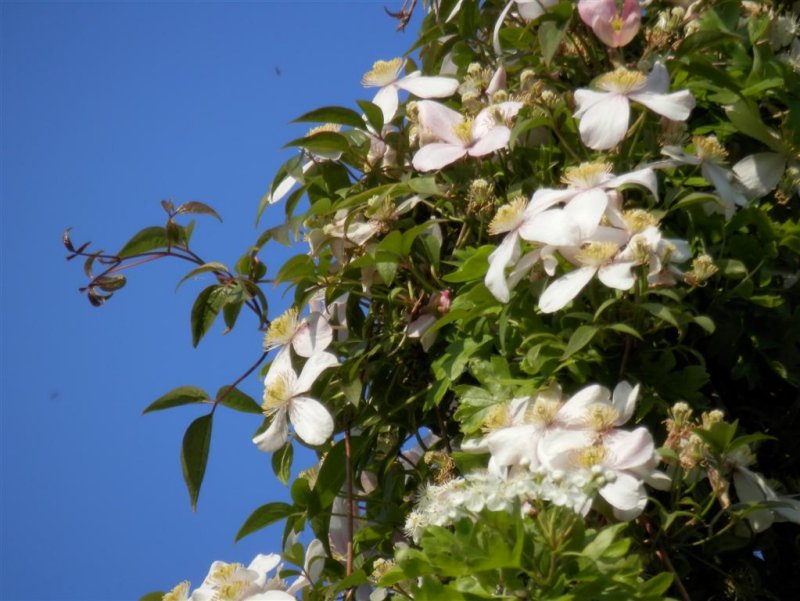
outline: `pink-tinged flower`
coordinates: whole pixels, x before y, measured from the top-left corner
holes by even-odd
[[[566,306],[591,280],[596,275],[601,282],[609,287],[622,290],[628,290],[636,283],[631,269],[637,265],[636,261],[624,260],[620,255],[620,251],[628,240],[628,232],[619,229],[600,226],[590,238],[580,241],[574,245],[558,248],[559,253],[577,268],[554,281],[543,291],[539,301],[539,308],[545,313],[552,313]]]
[[[685,121],[696,104],[692,95],[687,89],[669,94],[669,75],[664,65],[657,61],[648,77],[637,71],[632,71],[621,67],[600,77],[596,83],[600,91],[585,89],[577,89],[574,95],[577,109],[574,116],[580,120],[579,129],[582,141],[590,148],[597,150],[611,149],[623,140],[627,132],[630,115],[630,100],[641,104],[658,114],[672,120]]]
[[[601,471],[608,482],[599,489],[599,494],[612,506],[616,518],[629,521],[639,515],[646,505],[647,498],[643,474],[656,471],[653,466],[655,449],[652,437],[646,428],[640,427],[633,431],[612,430],[600,438],[589,430],[563,430],[554,432],[540,442],[539,452],[542,463],[547,469],[568,471],[581,469]]]
[[[578,10],[581,18],[586,25],[590,27],[596,36],[607,46],[616,48],[627,45],[635,36],[639,30],[641,21],[641,8],[638,0],[625,0],[620,13],[616,0],[580,0],[578,4]]]
[[[422,129],[431,137],[439,141],[426,144],[419,149],[411,161],[416,170],[425,172],[441,169],[465,156],[480,157],[506,147],[510,139],[511,130],[501,121],[512,119],[522,106],[519,102],[507,102],[488,107],[482,111],[474,119],[467,119],[459,113],[437,102],[424,100],[418,103],[419,122]]]
[[[299,375],[293,370],[290,353],[279,353],[274,360],[265,378],[265,389],[262,407],[266,417],[272,416],[272,422],[265,431],[253,439],[258,448],[265,452],[275,451],[288,441],[288,422],[293,425],[298,437],[306,443],[315,446],[324,443],[333,433],[334,425],[332,416],[326,408],[317,400],[307,396],[308,391],[323,371],[339,363],[336,357],[330,353],[323,351],[311,356],[304,365]]]
[[[380,107],[383,113],[384,123],[391,121],[395,116],[399,102],[399,90],[405,90],[420,98],[442,98],[450,96],[457,90],[459,83],[456,79],[438,76],[422,76],[418,70],[405,76],[400,76],[406,61],[400,57],[387,61],[377,61],[371,70],[362,77],[362,84],[366,87],[380,87],[372,102]]]

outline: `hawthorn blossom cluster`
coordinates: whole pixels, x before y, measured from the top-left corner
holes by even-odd
[[[512,477],[520,472],[543,471],[550,476],[568,474],[588,483],[600,473],[604,478],[597,492],[612,506],[617,519],[628,520],[639,515],[646,505],[645,483],[660,489],[670,488],[670,479],[656,468],[659,461],[651,434],[644,426],[630,431],[619,429],[632,418],[640,388],[623,381],[617,385],[612,393],[605,387],[595,384],[585,387],[565,401],[559,388],[548,389],[532,397],[519,398],[497,405],[486,421],[485,428],[489,432],[483,439],[471,442],[467,448],[476,451],[488,451],[491,455],[489,470],[501,476]],[[580,509],[585,513],[590,507]]]
[[[601,487],[614,480],[615,476],[613,471],[597,466],[590,470],[578,472],[550,471],[543,469],[517,471],[507,477],[492,471],[475,471],[440,485],[428,485],[420,493],[414,510],[407,516],[404,531],[414,542],[418,542],[425,529],[430,526],[450,526],[462,518],[477,519],[477,514],[484,510],[509,512],[517,508],[524,516],[536,502],[545,502],[569,508],[578,513],[585,513],[590,506],[594,493]]]

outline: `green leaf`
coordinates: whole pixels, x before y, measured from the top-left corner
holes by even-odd
[[[253,398],[236,388],[230,388],[230,386],[222,386],[217,393],[216,399],[223,399],[219,402],[225,406],[237,411],[254,414],[262,414],[262,408]]]
[[[118,274],[112,274],[95,278],[94,283],[101,289],[106,292],[113,292],[118,290],[125,286],[126,282],[125,276]]]
[[[272,467],[275,474],[281,483],[287,486],[290,476],[291,468],[293,460],[293,446],[291,441],[287,441],[283,446],[272,454]]]
[[[363,101],[357,101],[358,105],[364,113],[368,122],[372,127],[375,132],[382,132],[384,123],[382,110],[376,105],[371,102]]]
[[[175,215],[188,214],[205,214],[210,215],[222,222],[222,219],[219,215],[213,208],[206,204],[198,201],[190,201],[179,205],[175,211]]]
[[[201,403],[209,401],[209,395],[200,388],[192,386],[181,386],[170,391],[153,402],[149,406],[143,410],[143,414],[151,412],[189,404]]]
[[[336,106],[326,106],[308,112],[293,120],[295,122],[331,123],[350,126],[355,128],[364,129],[364,121],[358,113],[348,108]]]
[[[226,303],[222,309],[224,322],[226,326],[226,330],[222,333],[224,334],[233,329],[240,313],[243,303],[243,302]]]
[[[566,28],[566,24],[561,24],[551,21],[546,21],[541,24],[538,29],[538,36],[543,59],[546,65],[550,64],[563,39]]]
[[[248,535],[282,519],[286,518],[294,512],[294,508],[289,504],[282,502],[273,502],[261,506],[254,511],[245,521],[236,535],[235,541],[238,541]]]
[[[561,358],[562,361],[568,358],[580,350],[590,342],[599,329],[595,326],[583,325],[577,328],[573,333]]]
[[[227,273],[228,271],[227,266],[219,262],[208,262],[192,270],[181,279],[176,286],[176,291],[187,280],[190,278],[203,273],[212,272],[218,272]]]
[[[193,345],[195,348],[214,322],[225,298],[224,287],[217,285],[211,285],[200,292],[194,303],[191,313],[191,319],[192,339]]]
[[[735,127],[741,132],[765,144],[775,151],[782,154],[787,154],[786,149],[778,134],[767,128],[760,116],[758,109],[751,101],[740,100],[730,106],[725,107],[726,114]]]
[[[710,334],[713,334],[716,328],[714,321],[708,316],[699,315],[694,317],[693,321],[703,329]]]
[[[183,475],[189,492],[192,510],[196,510],[198,498],[205,472],[210,446],[213,418],[213,413],[198,418],[189,425],[183,438],[181,460]]]
[[[129,257],[157,249],[169,247],[169,242],[167,232],[164,227],[156,226],[152,226],[143,229],[133,236],[116,255],[121,258]]]
[[[680,329],[679,323],[670,309],[664,305],[657,303],[642,303],[640,306],[657,318],[672,325],[677,328]]]
[[[471,251],[473,252],[468,257],[460,266],[457,270],[442,277],[443,281],[455,283],[467,282],[483,278],[488,268],[488,256],[497,248],[492,245],[485,245]]]
[[[320,154],[328,154],[348,151],[350,148],[349,140],[340,134],[333,132],[321,131],[302,138],[296,139],[286,144],[285,147],[292,146],[296,146],[304,148],[310,152]]]
[[[640,333],[632,327],[626,324],[622,323],[618,323],[616,324],[612,324],[606,327],[615,331],[630,335],[640,340],[644,340],[643,339]]]

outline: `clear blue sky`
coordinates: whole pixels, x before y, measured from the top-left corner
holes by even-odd
[[[398,56],[413,43],[415,27],[400,35],[383,11],[384,3],[396,9],[401,2],[295,2],[1,2],[0,10],[2,77],[0,184],[2,215],[1,357],[0,596],[3,600],[134,599],[153,589],[167,590],[185,578],[198,586],[213,559],[248,562],[256,553],[278,550],[281,528],[266,530],[234,545],[234,533],[255,507],[286,494],[271,472],[268,457],[249,442],[260,418],[218,411],[207,473],[197,513],[191,513],[178,462],[182,431],[202,410],[191,406],[141,417],[143,407],[169,389],[190,383],[212,391],[236,378],[258,357],[262,339],[251,317],[243,314],[236,332],[223,337],[219,323],[195,351],[191,348],[188,310],[206,281],[190,282],[175,294],[175,284],[188,268],[164,260],[130,272],[128,286],[98,310],[76,291],[85,282],[80,263],[66,263],[60,237],[65,227],[72,226],[74,240],[115,252],[139,227],[162,224],[161,198],[207,201],[221,213],[224,223],[200,217],[195,235],[196,250],[206,259],[232,264],[257,236],[253,221],[257,204],[279,164],[292,155],[279,147],[307,129],[287,122],[305,111],[330,103],[355,107],[354,100],[372,97],[358,82],[374,60]],[[253,375],[241,387],[259,399],[260,381]],[[281,253],[267,250],[262,256],[274,269],[280,264]]]

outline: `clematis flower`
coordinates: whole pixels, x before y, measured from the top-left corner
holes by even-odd
[[[539,301],[539,308],[545,313],[552,313],[562,308],[573,299],[589,282],[595,275],[608,287],[623,290],[627,290],[634,286],[635,280],[631,270],[637,263],[631,260],[626,260],[620,256],[620,251],[627,240],[627,234],[624,230],[600,226],[591,238],[584,240],[573,246],[557,248],[560,254],[578,268],[553,281],[543,292]]]
[[[497,123],[497,112],[505,119],[511,119],[521,109],[521,103],[509,102],[487,108],[480,112],[474,120],[465,118],[459,113],[439,103],[427,100],[418,102],[419,120],[420,126],[437,141],[426,144],[419,149],[412,159],[412,164],[416,170],[426,172],[440,169],[468,155],[474,157],[484,156],[507,146],[510,139],[511,130],[503,123]]]
[[[264,340],[264,350],[268,351],[281,346],[279,353],[287,352],[290,345],[300,357],[310,357],[317,352],[325,350],[333,340],[333,331],[326,317],[320,312],[313,312],[302,320],[298,320],[298,310],[292,307],[275,319],[271,323]]]
[[[687,89],[668,94],[669,76],[665,66],[657,61],[648,77],[639,72],[621,67],[600,77],[596,83],[600,91],[581,89],[575,91],[575,100],[577,109],[574,116],[580,119],[579,129],[582,141],[590,148],[597,150],[606,150],[612,148],[622,141],[627,132],[630,114],[630,101],[634,101],[667,118],[682,121],[687,119],[695,104],[694,98]]]
[[[616,0],[579,0],[578,5],[578,12],[583,22],[590,27],[595,35],[607,46],[615,48],[627,45],[639,31],[641,20],[641,8],[638,0],[625,0],[620,13]]]
[[[652,469],[655,448],[652,436],[646,428],[640,427],[633,431],[613,430],[599,439],[589,430],[562,430],[554,433],[539,445],[539,452],[544,466],[549,470],[560,470],[569,471],[580,469],[602,471],[607,483],[599,489],[599,494],[612,506],[615,517],[627,521],[638,516],[645,507],[647,498],[641,473]]]
[[[399,90],[405,90],[420,98],[442,98],[450,96],[457,90],[459,83],[456,79],[438,76],[423,76],[417,71],[401,77],[401,73],[406,61],[400,57],[387,61],[378,61],[374,63],[372,70],[365,74],[360,82],[366,87],[380,87],[372,102],[382,109],[385,124],[395,117],[399,102]]]
[[[258,554],[246,568],[240,563],[213,562],[201,586],[188,597],[191,601],[215,601],[222,599],[233,601],[261,601],[291,599],[295,598],[282,591],[274,590],[283,582],[276,576],[268,580],[267,574],[278,567],[281,559],[278,554]],[[163,597],[169,601],[185,601],[190,583],[185,582]]]
[[[319,401],[306,395],[315,381],[324,370],[338,364],[336,357],[329,352],[321,351],[308,358],[299,375],[292,368],[290,353],[279,353],[274,360],[265,378],[265,389],[262,407],[265,417],[272,417],[272,422],[266,430],[252,439],[258,448],[265,452],[275,451],[285,444],[288,439],[288,421],[292,424],[299,438],[309,445],[321,445],[332,435],[334,425],[332,416]]]

